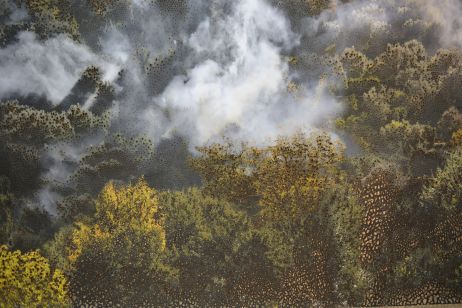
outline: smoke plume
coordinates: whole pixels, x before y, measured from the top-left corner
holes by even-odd
[[[40,43],[32,32],[21,32],[18,36],[18,41],[0,50],[0,98],[4,98],[15,94],[25,96],[32,94],[44,96],[55,105],[59,104],[63,98],[67,95],[78,80],[86,67],[92,64],[100,66],[104,73],[103,78],[107,81],[113,81],[117,73],[116,64],[104,61],[97,56],[86,46],[76,43],[66,36],[61,35]]]
[[[315,59],[306,67],[316,67],[318,58],[305,55],[334,55],[349,47],[358,47],[369,56],[374,56],[383,51],[387,44],[404,42],[417,37],[431,53],[442,47],[461,47],[462,37],[462,5],[460,1],[373,0],[335,1],[318,16],[292,17],[274,4],[281,1],[259,0],[202,0],[168,1],[129,0],[117,1],[117,9],[109,10],[103,19],[95,15],[82,15],[82,1],[71,0],[71,8],[76,8],[75,17],[81,21],[79,30],[81,37],[78,42],[63,34],[40,40],[33,32],[19,31],[14,40],[0,49],[0,99],[16,97],[40,96],[51,102],[54,107],[62,107],[63,101],[73,90],[87,67],[94,65],[100,69],[102,80],[115,89],[109,109],[111,117],[110,133],[121,131],[129,136],[146,135],[156,144],[162,140],[178,135],[187,139],[191,148],[220,140],[224,137],[260,145],[270,143],[279,136],[292,134],[301,130],[307,132],[321,127],[335,134],[330,121],[343,110],[325,82],[323,68],[296,70],[289,65],[290,59]],[[47,158],[44,175],[49,182],[65,182],[73,170],[63,159],[77,163],[85,152],[87,143],[78,144],[56,145],[43,155]],[[25,8],[14,5],[13,1],[9,1],[9,13],[2,17],[5,25],[29,20]],[[54,203],[59,198],[48,185],[40,194],[45,203]],[[91,110],[99,103],[96,90],[86,101],[76,102]],[[103,142],[105,138],[89,139],[93,142]]]

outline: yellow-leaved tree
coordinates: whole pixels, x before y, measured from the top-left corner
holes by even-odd
[[[36,251],[25,253],[18,251],[10,251],[7,246],[3,245],[0,248],[0,307],[62,307],[68,305],[67,288],[67,281],[62,272],[58,269],[53,271],[50,267],[48,260],[42,256]]]
[[[168,284],[173,274],[171,269],[165,264],[166,248],[165,231],[156,218],[156,214],[158,210],[158,195],[156,191],[148,186],[143,178],[135,184],[124,186],[117,186],[111,182],[104,187],[96,201],[96,212],[94,222],[77,222],[77,227],[72,233],[69,247],[67,247],[68,257],[73,273],[71,277],[71,294],[77,300],[76,304],[112,305],[116,303],[121,304],[131,304],[147,305],[157,298],[165,298],[168,291]]]
[[[335,205],[342,202],[339,188],[344,181],[344,175],[339,169],[339,165],[344,161],[343,148],[340,144],[332,141],[329,135],[314,133],[310,135],[297,134],[289,138],[280,138],[271,146],[262,147],[243,145],[239,147],[219,144],[198,148],[202,155],[192,160],[192,165],[203,177],[205,192],[214,196],[224,198],[254,211],[257,204],[257,214],[252,218],[260,233],[267,250],[265,254],[283,273],[281,284],[283,291],[278,295],[291,305],[298,306],[317,301],[328,302],[333,299],[335,287],[335,248],[332,244],[333,233],[329,215]]]
[[[328,135],[322,134],[313,134],[309,136],[302,134],[297,134],[289,138],[281,138],[273,145],[266,147],[259,147],[243,145],[239,148],[234,147],[230,144],[216,144],[206,147],[198,147],[201,156],[192,160],[192,165],[203,177],[206,192],[216,197],[220,197],[241,204],[248,204],[257,201],[266,214],[281,220],[298,220],[318,210],[323,193],[339,180],[338,165],[343,160],[343,149],[341,145],[332,141]]]

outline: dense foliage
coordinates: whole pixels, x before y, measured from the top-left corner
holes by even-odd
[[[0,292],[2,299],[2,306],[7,307],[21,306],[34,307],[46,306],[55,307],[62,307],[68,305],[67,289],[67,281],[63,274],[60,270],[51,271],[48,261],[36,251],[23,254],[19,251],[11,251],[3,244],[0,248]]]
[[[81,75],[71,92],[57,107],[41,97],[14,97],[0,102],[0,307],[87,306],[121,307],[170,306],[315,306],[352,305],[363,306],[462,303],[462,50],[454,48],[436,49],[430,44],[439,26],[419,19],[418,1],[388,0],[383,9],[398,16],[382,28],[367,29],[350,40],[348,31],[338,38],[289,56],[286,65],[299,74],[287,78],[287,90],[297,97],[299,76],[323,69],[321,80],[342,105],[342,113],[325,126],[332,127],[280,138],[265,146],[227,141],[190,149],[187,139],[175,135],[158,143],[122,125],[111,113],[116,93],[112,85],[103,81],[100,69],[90,65]],[[129,0],[60,1],[54,0],[0,1],[0,46],[7,46],[21,30],[33,31],[41,41],[60,34],[100,47],[88,33],[102,31],[110,23],[118,24]],[[289,0],[272,2],[287,14],[294,27],[302,27],[304,21],[333,14],[336,6],[356,1]],[[141,47],[133,58],[146,64],[146,76],[153,79],[174,57],[174,52],[152,63]],[[187,1],[158,1],[151,1],[158,10],[186,12]],[[30,18],[17,23],[3,22],[17,6],[26,9]],[[92,92],[95,104],[89,109],[82,105]]]

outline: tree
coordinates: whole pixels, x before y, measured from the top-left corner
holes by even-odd
[[[73,105],[67,110],[62,112],[41,110],[36,108],[21,104],[17,101],[0,102],[0,154],[1,160],[0,164],[2,172],[10,179],[12,192],[26,195],[40,186],[40,175],[41,169],[40,160],[49,148],[61,142],[77,141],[84,136],[107,128],[107,118],[95,116],[90,112],[84,110],[78,105]],[[29,183],[25,187],[23,183]]]
[[[137,183],[125,186],[116,186],[112,183],[108,183],[102,190],[96,201],[96,211],[94,220],[89,222],[80,221],[72,233],[69,248],[63,247],[68,253],[68,258],[72,269],[71,282],[71,293],[79,304],[99,304],[110,305],[116,303],[133,305],[137,303],[143,305],[165,299],[169,291],[169,284],[175,279],[175,275],[171,268],[165,264],[166,252],[166,245],[165,232],[156,217],[158,209],[158,193],[149,187],[142,178]]]
[[[213,303],[218,305],[233,302],[239,302],[243,298],[257,300],[261,303],[269,301],[268,294],[263,298],[264,291],[274,283],[274,277],[271,263],[265,255],[266,250],[259,235],[253,227],[249,218],[244,211],[240,210],[231,203],[208,196],[197,189],[189,189],[183,192],[163,192],[160,196],[160,212],[165,222],[167,246],[173,253],[172,265],[179,270],[180,289],[185,292],[184,296],[194,298],[202,305]],[[248,286],[258,281],[258,289],[247,289]]]
[[[459,145],[448,157],[444,168],[438,169],[434,177],[429,184],[425,188],[422,195],[424,200],[426,203],[445,211],[453,212],[453,213],[462,211],[462,183],[461,179],[462,173],[462,149]]]
[[[263,242],[268,250],[265,254],[281,273],[282,293],[276,295],[291,305],[303,302],[335,302],[334,290],[336,254],[336,249],[332,242],[333,231],[331,223],[328,217],[330,209],[337,199],[329,193],[329,189],[341,183],[343,178],[338,168],[343,156],[341,146],[332,142],[328,136],[322,134],[307,136],[300,134],[290,138],[278,140],[274,145],[260,148],[243,145],[239,148],[234,148],[230,145],[214,145],[198,149],[203,155],[193,160],[192,164],[204,178],[205,192],[217,197],[222,196],[229,200],[237,203],[251,213],[257,211],[252,219],[262,234]],[[251,204],[258,204],[257,209]]]
[[[388,45],[386,50],[372,59],[354,49],[346,49],[339,58],[340,66],[339,71],[344,78],[347,110],[345,116],[337,121],[338,127],[353,135],[357,143],[370,153],[374,152],[385,157],[393,156],[409,174],[416,176],[429,176],[444,160],[444,150],[453,144],[452,136],[460,129],[459,113],[461,97],[455,87],[462,85],[460,75],[460,68],[462,64],[460,50],[440,50],[432,56],[427,55],[427,51],[420,42],[413,40],[402,44]]]
[[[431,180],[424,188],[422,194],[423,207],[430,211],[432,218],[432,226],[426,230],[427,246],[424,247],[431,251],[432,255],[431,259],[425,262],[431,273],[432,278],[439,277],[439,279],[446,287],[450,287],[456,290],[459,295],[461,293],[462,271],[462,259],[459,252],[462,248],[462,229],[459,224],[462,218],[462,187],[461,183],[462,173],[462,150],[460,146],[448,155],[444,168],[438,169],[435,175]]]
[[[211,146],[198,148],[202,156],[192,160],[192,166],[203,176],[206,193],[216,196],[220,196],[231,201],[241,204],[251,203],[257,201],[264,208],[276,215],[279,213],[293,217],[297,217],[300,212],[308,210],[308,208],[300,208],[303,202],[309,207],[309,200],[315,198],[317,194],[327,187],[329,176],[335,174],[335,165],[341,161],[342,156],[340,144],[334,144],[328,136],[320,134],[307,137],[302,134],[286,139],[282,138],[277,141],[275,145],[262,148],[248,146],[243,144],[240,149],[229,144],[215,144]]]
[[[69,34],[74,39],[79,39],[80,35],[78,29],[78,25],[74,16],[69,13],[70,2],[66,0],[65,1],[53,0],[25,0],[29,13],[31,14],[32,20],[31,25],[36,33],[37,33],[43,38],[47,38],[54,34],[65,33]]]
[[[7,247],[3,245],[0,248],[0,305],[3,307],[14,307],[18,306],[33,307],[40,307],[44,306],[53,307],[61,307],[66,306],[70,303],[67,294],[67,281],[60,269],[52,270],[49,265],[48,260],[43,257],[36,251],[23,254],[19,251],[9,251]]]
[[[8,177],[0,176],[0,245],[7,244],[9,241],[14,228],[14,217],[13,219],[14,211],[14,207],[12,204],[12,196],[10,193],[9,182]]]

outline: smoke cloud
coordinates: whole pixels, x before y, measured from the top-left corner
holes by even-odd
[[[191,148],[227,138],[259,145],[270,143],[279,136],[292,134],[301,130],[307,132],[320,127],[334,133],[329,121],[342,112],[340,104],[323,81],[324,68],[296,70],[289,66],[289,57],[302,58],[306,55],[322,55],[342,52],[345,48],[361,46],[368,56],[374,56],[383,51],[388,43],[397,43],[417,38],[431,51],[444,47],[462,47],[462,3],[457,0],[449,0],[440,2],[407,0],[357,0],[348,2],[332,1],[332,6],[317,16],[307,16],[300,19],[289,16],[268,0],[188,0],[184,6],[170,8],[176,1],[117,1],[118,8],[93,24],[80,24],[81,41],[77,42],[62,34],[41,41],[33,32],[20,31],[14,40],[0,50],[0,99],[33,95],[42,96],[58,107],[70,93],[86,68],[92,64],[100,68],[103,80],[116,89],[110,109],[112,115],[110,133],[121,131],[128,135],[148,135],[155,144],[165,138],[179,135],[188,139]],[[46,161],[44,175],[49,183],[66,182],[89,144],[82,144],[54,145],[43,155]],[[14,5],[9,0],[10,8],[9,15],[3,19],[5,24],[23,21],[29,18],[25,9]],[[61,197],[53,191],[51,183],[38,193],[43,203],[54,203]],[[88,110],[98,103],[97,92],[82,103]],[[84,139],[96,143],[103,142],[105,137]],[[78,1],[70,1],[72,7],[82,4]],[[88,15],[83,18],[90,20],[94,17]]]
[[[439,30],[438,41],[441,46],[447,48],[462,48],[462,2],[459,0],[447,0],[439,3],[432,1],[423,1],[421,8],[423,14],[425,18],[439,25]]]
[[[96,65],[102,70],[104,81],[113,83],[118,92],[114,105],[118,115],[114,122],[117,127],[148,134],[156,141],[177,133],[188,138],[193,146],[219,139],[224,136],[260,143],[279,135],[290,134],[296,129],[309,130],[342,111],[336,101],[318,81],[320,76],[298,79],[297,95],[287,92],[287,86],[291,80],[300,77],[289,69],[286,56],[311,52],[320,53],[333,44],[337,51],[357,45],[369,46],[368,53],[373,54],[389,42],[405,41],[408,37],[404,30],[413,32],[414,28],[428,26],[428,39],[438,36],[438,42],[429,39],[430,47],[458,47],[462,39],[460,16],[462,5],[459,0],[449,0],[436,4],[431,1],[388,0],[337,2],[318,16],[304,18],[297,28],[281,10],[264,0],[241,0],[230,3],[226,1],[188,1],[184,12],[167,13],[150,1],[129,1],[124,28],[110,18],[103,31],[95,30],[99,43],[97,48],[78,43],[63,35],[40,42],[32,32],[20,32],[15,42],[0,50],[0,98],[33,94],[45,97],[56,106],[68,95],[87,66]],[[172,61],[158,72],[155,80],[146,73],[145,66],[153,59],[164,57],[172,50],[176,52]],[[19,20],[26,18],[24,8],[13,7],[9,20]],[[388,38],[392,27],[402,27],[403,37]],[[119,70],[124,69],[125,79],[115,82]],[[84,106],[90,108],[95,96]]]
[[[299,90],[301,95],[296,98],[286,90],[290,73],[282,54],[290,51],[299,44],[299,36],[291,31],[289,22],[279,11],[262,1],[238,1],[230,15],[223,19],[206,18],[183,43],[190,48],[194,64],[185,75],[175,76],[165,89],[162,94],[156,97],[146,113],[145,121],[152,122],[159,117],[159,109],[169,114],[169,121],[165,133],[175,132],[188,137],[193,144],[203,144],[223,135],[241,140],[259,143],[273,139],[279,135],[292,133],[298,129],[309,129],[339,109],[334,100],[330,99],[316,101],[314,92],[310,89],[303,87]]]
[[[56,106],[67,96],[88,65],[97,65],[102,69],[104,81],[113,81],[118,73],[117,65],[103,60],[95,54],[86,46],[76,43],[66,36],[61,35],[43,42],[38,41],[35,34],[31,32],[20,32],[17,38],[17,42],[11,44],[0,50],[0,98],[16,95],[26,96],[32,94],[44,96]]]

